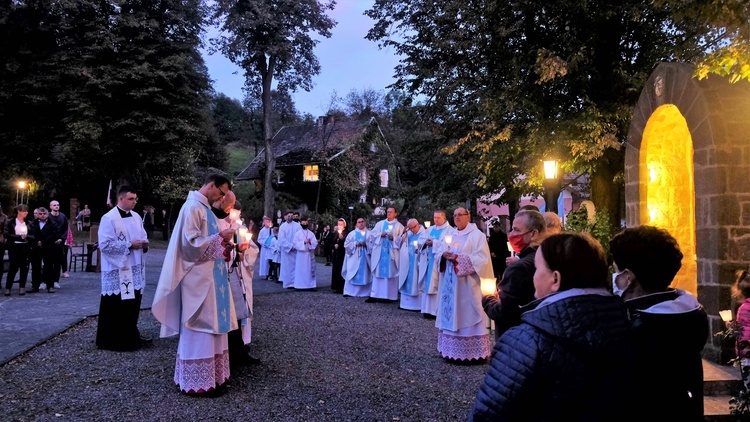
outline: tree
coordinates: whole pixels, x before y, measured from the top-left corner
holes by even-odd
[[[221,27],[224,34],[212,41],[213,48],[220,51],[234,63],[244,70],[247,90],[262,99],[266,170],[264,186],[264,215],[272,215],[274,210],[274,186],[275,158],[270,143],[273,133],[271,129],[272,109],[271,89],[275,77],[279,91],[293,92],[300,88],[310,91],[312,84],[312,76],[319,73],[320,66],[312,48],[319,42],[311,37],[310,32],[329,38],[335,22],[324,14],[335,7],[335,0],[324,3],[314,0],[215,0],[211,10],[212,23]]]
[[[439,123],[440,135],[432,150],[448,154],[456,164],[460,178],[477,186],[477,193],[498,193],[498,203],[514,202],[524,193],[539,193],[542,183],[540,160],[551,157],[561,160],[565,172],[591,174],[591,194],[594,202],[612,212],[611,221],[620,221],[623,157],[622,145],[627,133],[632,111],[644,82],[658,62],[675,59],[700,50],[700,37],[708,34],[707,29],[694,21],[677,19],[672,9],[641,0],[627,0],[620,2],[508,2],[497,0],[469,2],[460,0],[434,1],[378,0],[366,14],[377,21],[366,37],[394,50],[404,57],[396,70],[396,87],[428,99],[423,111],[426,120]],[[432,172],[431,177],[438,177],[448,184],[455,183],[444,173]]]
[[[62,197],[85,195],[97,181],[114,180],[136,186],[144,200],[171,197],[161,186],[193,186],[195,166],[221,166],[226,161],[213,133],[209,116],[209,79],[199,51],[203,17],[200,0],[137,0],[112,2],[103,0],[72,0],[60,1],[27,0],[0,3],[0,29],[4,36],[0,54],[8,65],[3,67],[0,85],[0,134],[8,143],[0,162],[3,176],[17,174],[15,167],[24,168],[39,185],[43,196],[54,195]]]

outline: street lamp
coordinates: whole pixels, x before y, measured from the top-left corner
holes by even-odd
[[[557,204],[557,197],[559,188],[558,183],[558,164],[557,160],[543,160],[545,181],[544,184],[546,207],[547,211],[558,213]]]
[[[17,192],[16,205],[20,204],[24,202],[24,192],[27,187],[26,182],[24,181],[18,181],[17,184]],[[19,189],[21,194],[20,196],[21,200],[19,203]]]
[[[353,217],[353,212],[354,206],[348,206],[348,207],[350,214],[350,227],[352,227],[354,226]]]

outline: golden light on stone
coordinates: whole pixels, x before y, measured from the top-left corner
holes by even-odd
[[[697,295],[697,273],[695,227],[695,202],[693,152],[693,142],[685,119],[677,107],[671,104],[665,104],[655,110],[649,119],[644,130],[639,159],[640,187],[641,203],[646,205],[641,208],[640,222],[668,230],[676,239],[684,256],[681,268],[671,286],[687,290]]]

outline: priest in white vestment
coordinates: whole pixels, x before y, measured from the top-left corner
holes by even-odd
[[[280,225],[278,235],[278,241],[280,256],[279,281],[282,281],[282,288],[294,288],[295,263],[297,250],[294,247],[294,236],[300,228],[299,223],[293,221],[293,213],[289,210],[286,215],[286,221]]]
[[[342,275],[345,281],[343,293],[344,296],[359,297],[369,297],[371,289],[372,275],[370,268],[371,238],[371,232],[366,227],[366,223],[364,218],[360,217],[357,220],[355,229],[348,234],[344,244],[345,254]]]
[[[219,229],[234,229],[238,231],[234,241],[235,247],[225,251],[225,261],[228,273],[231,292],[239,329],[230,331],[228,335],[229,356],[231,368],[252,364],[258,364],[259,360],[250,356],[248,346],[251,341],[251,324],[253,317],[253,300],[252,281],[254,273],[254,268],[259,252],[257,244],[246,234],[251,233],[240,218],[241,206],[234,193],[230,189],[221,200],[214,203],[212,210],[219,220]]]
[[[296,251],[294,277],[293,287],[298,290],[313,290],[317,288],[317,283],[315,273],[315,268],[316,264],[314,252],[318,244],[317,238],[313,232],[308,229],[308,217],[302,217],[300,224],[301,229],[294,234],[293,246]]]
[[[133,209],[137,203],[137,195],[134,189],[123,185],[117,192],[117,206],[113,208],[101,218],[98,234],[99,249],[101,253],[101,296],[96,341],[97,347],[101,349],[121,351],[138,349],[141,344],[141,337],[137,325],[142,297],[146,285],[144,253],[148,251],[148,241],[141,217]]]
[[[394,302],[398,300],[398,283],[400,254],[394,239],[403,233],[404,227],[396,218],[396,209],[391,207],[387,209],[387,219],[377,222],[372,232],[372,240],[371,268],[373,275],[372,286],[370,296],[365,302]]]
[[[181,209],[167,249],[151,312],[161,324],[161,338],[179,334],[174,381],[183,393],[190,395],[217,395],[224,391],[223,387],[230,374],[227,333],[237,327],[237,319],[232,300],[224,253],[229,246],[235,231],[230,229],[220,230],[218,220],[211,210],[210,204],[225,196],[229,189],[229,179],[220,175],[210,175],[198,191],[191,191]]]
[[[395,240],[399,245],[400,260],[399,258],[399,283],[400,301],[399,308],[404,310],[415,311],[420,311],[421,307],[421,291],[420,289],[423,284],[427,265],[427,253],[423,248],[425,239],[423,235],[424,229],[417,220],[412,218],[407,221],[406,229],[403,234]]]
[[[441,256],[446,249],[445,236],[452,233],[453,229],[448,222],[445,211],[441,210],[436,210],[433,215],[433,225],[425,230],[426,239],[423,241],[426,247],[428,259],[426,266],[426,274],[421,287],[422,295],[421,312],[424,318],[433,319],[436,317],[438,300],[437,295],[438,291],[439,281],[443,274],[439,270],[439,264]]]
[[[444,359],[453,362],[481,361],[490,357],[491,347],[487,325],[490,321],[486,318],[482,305],[481,279],[494,280],[491,258],[485,234],[471,222],[470,214],[466,208],[457,208],[454,212],[454,222],[456,226],[451,235],[450,242],[446,241],[450,248],[442,254],[445,267],[440,269],[444,274],[439,287],[436,326],[439,330],[437,347]]]

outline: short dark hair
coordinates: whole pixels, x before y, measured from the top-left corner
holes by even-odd
[[[519,211],[530,210],[539,212],[540,210],[538,206],[531,204],[526,204],[528,205],[521,206],[519,209]]]
[[[680,269],[683,256],[677,241],[668,231],[653,226],[643,225],[625,229],[613,237],[609,242],[612,259],[620,271],[627,269],[634,274],[639,284],[648,292],[661,291],[667,289]]]
[[[27,204],[19,204],[14,208],[16,213],[16,214],[21,211],[26,212],[30,211],[29,210],[29,208]]]
[[[123,185],[118,189],[117,196],[118,198],[129,193],[137,193],[136,190],[127,185]]]
[[[522,210],[517,212],[514,218],[521,216],[527,216],[529,229],[536,230],[540,233],[545,232],[546,228],[546,223],[543,216],[541,212],[529,209]]]
[[[605,252],[600,243],[589,234],[570,232],[552,235],[543,240],[539,248],[545,261],[551,271],[557,271],[561,274],[560,291],[575,288],[608,288],[608,266]]]
[[[227,184],[230,188],[231,184],[230,180],[226,177],[220,174],[209,174],[205,179],[203,185],[209,184],[210,183],[214,183],[215,186],[219,187],[225,184]]]

